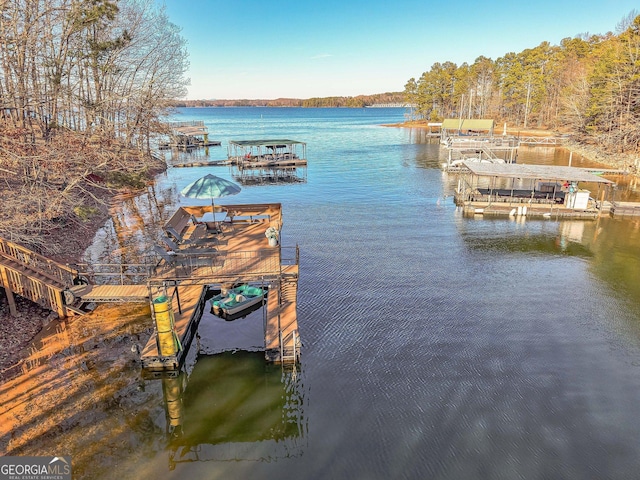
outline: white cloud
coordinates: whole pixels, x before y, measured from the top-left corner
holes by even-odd
[[[309,58],[312,59],[312,60],[324,58],[333,57],[333,55],[332,54],[324,53],[323,54],[319,54],[311,57]]]

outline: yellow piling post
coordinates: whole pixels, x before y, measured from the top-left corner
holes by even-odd
[[[162,378],[163,387],[167,410],[167,414],[169,425],[174,429],[182,425],[183,423],[183,410],[182,397],[181,376],[177,377]]]
[[[160,356],[171,356],[177,353],[179,345],[174,326],[174,318],[171,301],[167,296],[163,295],[153,300],[153,305],[155,317],[158,343],[158,348]]]

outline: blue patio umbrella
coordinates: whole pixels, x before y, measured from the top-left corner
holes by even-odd
[[[242,190],[240,186],[228,180],[211,174],[208,174],[186,186],[180,193],[187,198],[206,199],[211,199],[212,205],[212,211],[215,219],[214,199],[237,194]]]

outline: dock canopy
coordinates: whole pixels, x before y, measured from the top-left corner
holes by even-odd
[[[306,158],[306,143],[299,141],[288,139],[265,139],[261,140],[229,140],[228,155],[229,159],[239,158],[247,156],[252,157],[261,157],[268,155],[283,156],[293,158]]]
[[[257,147],[284,148],[291,145],[304,145],[304,142],[287,139],[268,139],[264,140],[231,140],[228,144],[246,148]]]
[[[463,164],[475,176],[547,180],[556,181],[587,182],[605,184],[614,184],[615,182],[594,174],[588,169],[564,166],[535,165],[517,164],[482,163],[465,161]]]
[[[495,122],[493,119],[445,119],[442,123],[441,127],[443,130],[460,132],[467,131],[480,131],[493,133]]]

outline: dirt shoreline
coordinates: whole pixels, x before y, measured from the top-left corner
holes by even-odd
[[[4,289],[0,288],[0,336],[4,341],[3,347],[0,351],[0,384],[8,370],[15,368],[21,361],[28,357],[30,348],[39,334],[46,326],[58,321],[57,314],[17,295],[13,296],[16,302],[17,316],[10,315],[8,303]],[[143,192],[142,191],[101,189],[93,193],[101,199],[102,206],[96,214],[84,223],[71,229],[50,232],[50,237],[55,239],[59,253],[48,256],[59,263],[71,264],[78,262],[85,251],[92,243],[96,234],[105,224],[110,217],[110,210],[122,197]],[[159,172],[154,172],[153,177]]]

